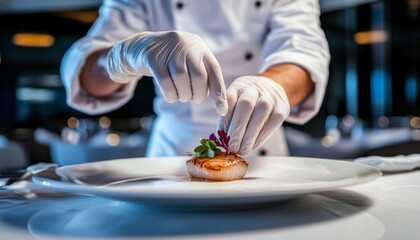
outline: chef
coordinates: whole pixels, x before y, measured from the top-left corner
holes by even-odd
[[[267,155],[283,156],[288,154],[284,133],[281,126],[284,121],[297,124],[304,124],[318,112],[323,99],[328,77],[329,52],[328,45],[319,21],[319,3],[315,0],[255,0],[251,1],[229,0],[104,0],[99,10],[99,17],[85,36],[73,44],[63,57],[61,69],[62,80],[67,93],[67,102],[70,107],[91,115],[103,114],[121,107],[130,100],[139,81],[150,81],[143,76],[152,76],[155,86],[154,109],[157,115],[148,144],[146,156],[184,156],[199,143],[199,138],[206,138],[217,130],[225,130],[231,138],[230,150],[244,156]]]

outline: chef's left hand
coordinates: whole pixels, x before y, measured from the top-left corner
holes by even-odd
[[[284,89],[281,85],[266,77],[258,76],[245,76],[236,79],[227,90],[228,110],[227,115],[219,117],[218,130],[225,130],[230,137],[230,151],[243,156],[266,141],[281,125],[288,116],[290,112],[290,107],[287,95]]]

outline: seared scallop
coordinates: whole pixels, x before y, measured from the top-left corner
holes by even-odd
[[[229,181],[234,180],[243,179],[247,171],[248,167],[248,163],[241,157],[235,154],[229,154],[222,152],[213,157],[196,157],[191,159],[186,162],[187,170],[190,175],[191,179],[197,179],[213,181]]]

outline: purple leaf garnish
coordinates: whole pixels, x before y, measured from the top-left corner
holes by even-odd
[[[213,133],[209,136],[209,140],[213,140],[216,144],[217,146],[222,148],[225,149],[226,153],[230,154],[229,148],[229,144],[230,138],[224,130],[219,130],[218,133],[219,137],[218,139],[214,133]]]
[[[209,140],[213,140],[216,144],[218,146],[222,146],[220,142],[217,138],[213,132],[209,137]]]

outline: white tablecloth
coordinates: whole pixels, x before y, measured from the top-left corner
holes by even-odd
[[[275,206],[245,211],[219,212],[191,212],[152,210],[121,202],[88,196],[42,197],[28,200],[0,196],[0,238],[17,240],[24,239],[172,239],[329,239],[369,240],[376,239],[414,239],[420,239],[420,170],[406,173],[386,174],[372,182],[318,194],[310,194],[280,203]]]

